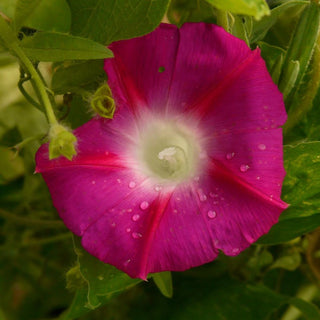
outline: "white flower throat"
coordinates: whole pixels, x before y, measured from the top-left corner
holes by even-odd
[[[192,176],[196,168],[199,151],[198,143],[197,145],[194,135],[186,128],[169,121],[157,121],[148,125],[141,135],[139,157],[140,161],[145,165],[148,175],[151,176],[160,182],[168,181],[169,182],[180,182]]]

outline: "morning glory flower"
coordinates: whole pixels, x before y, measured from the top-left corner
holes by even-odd
[[[267,71],[259,49],[251,51],[244,42],[227,33],[218,26],[201,23],[188,23],[179,28],[163,23],[154,32],[142,37],[113,43],[110,47],[115,57],[104,62],[116,108],[113,119],[105,119],[98,116],[74,131],[78,140],[76,156],[70,161],[62,157],[49,161],[47,144],[40,147],[36,157],[36,170],[42,174],[50,190],[54,205],[68,228],[82,239],[82,246],[97,258],[122,270],[132,277],[146,278],[149,273],[165,271],[182,271],[214,260],[220,250],[229,256],[237,255],[269,230],[287,206],[280,198],[282,183],[284,176],[281,127],[286,119],[282,96]]]

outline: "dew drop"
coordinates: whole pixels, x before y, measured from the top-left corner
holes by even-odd
[[[117,179],[117,181],[120,185],[121,182],[121,179]]]
[[[162,190],[162,187],[158,185],[157,184],[154,188],[155,191],[158,192]]]
[[[128,266],[128,265],[131,261],[131,259],[126,260],[123,264],[124,266]]]
[[[202,189],[198,189],[197,191],[200,201],[204,202],[205,201],[207,200],[207,197],[204,193]]]
[[[226,154],[226,159],[229,160],[231,160],[235,155],[235,153],[233,152],[229,153]]]
[[[256,179],[259,180],[262,178],[259,176],[257,176]]]
[[[266,150],[266,145],[264,144],[259,144],[258,147],[258,149],[262,151]]]
[[[236,253],[235,254],[240,252],[240,249],[238,248],[234,248],[233,250],[232,248],[232,253]]]
[[[114,222],[110,224],[112,225],[110,226],[115,227],[116,225],[116,223]]]
[[[132,216],[132,220],[135,222],[139,220],[140,219],[140,215],[139,214],[135,214]]]
[[[243,172],[247,172],[250,167],[247,165],[244,164],[240,166],[240,171]]]
[[[96,182],[94,179],[92,182],[93,185],[97,183]]]
[[[131,228],[126,228],[126,232],[129,233],[131,232]]]
[[[212,219],[216,218],[216,214],[217,215],[215,211],[209,210],[207,213],[208,217],[211,219]]]
[[[128,186],[129,186],[130,190],[131,189],[135,188],[136,184],[134,181],[131,181]]]
[[[142,234],[137,232],[133,232],[132,235],[133,238],[136,239],[142,238]]]
[[[127,208],[127,212],[129,212],[129,213],[133,211],[130,207],[128,210]]]
[[[211,198],[218,198],[218,194],[216,194],[212,192],[210,192],[209,195]]]
[[[141,210],[145,210],[149,207],[149,203],[147,201],[143,201],[140,205]]]
[[[107,152],[106,150],[105,155],[108,156],[109,154],[108,150]]]
[[[101,275],[99,275],[98,278],[99,280],[103,280],[105,278]]]

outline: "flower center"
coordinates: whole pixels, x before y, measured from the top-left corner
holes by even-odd
[[[199,152],[195,139],[195,135],[188,131],[191,131],[175,123],[166,121],[161,121],[151,124],[141,133],[141,141],[140,158],[148,170],[147,174],[152,176],[158,180],[162,180],[179,182],[188,178],[194,173],[197,161],[197,156]]]

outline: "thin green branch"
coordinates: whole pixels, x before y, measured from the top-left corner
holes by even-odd
[[[59,220],[47,220],[37,219],[19,216],[8,212],[2,209],[0,209],[0,217],[1,217],[11,222],[18,224],[32,227],[51,228],[65,228],[65,226],[63,222]]]
[[[70,232],[66,232],[68,233],[65,233],[49,237],[40,239],[24,240],[26,241],[22,243],[22,247],[36,246],[48,244],[53,243],[60,241],[64,241],[70,239],[72,239],[72,233]]]

